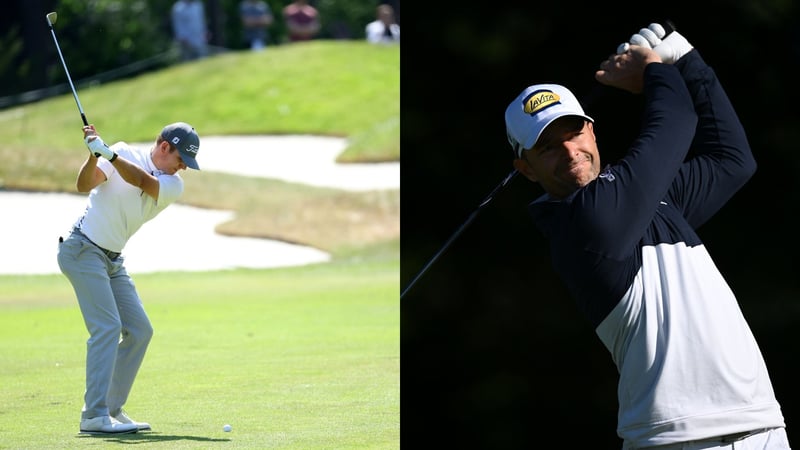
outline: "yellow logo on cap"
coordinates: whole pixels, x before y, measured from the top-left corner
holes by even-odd
[[[549,91],[537,91],[526,100],[524,104],[524,113],[532,115],[539,111],[555,104],[560,103],[560,96],[554,92],[547,90]]]

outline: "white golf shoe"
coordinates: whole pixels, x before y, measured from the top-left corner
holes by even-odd
[[[87,434],[118,434],[135,433],[140,429],[134,424],[124,424],[109,416],[101,416],[87,419],[82,419],[80,423],[80,432]]]
[[[146,422],[138,422],[133,420],[126,414],[124,410],[121,410],[118,415],[111,417],[114,419],[123,424],[131,424],[136,425],[138,431],[142,431],[151,430],[150,424]]]

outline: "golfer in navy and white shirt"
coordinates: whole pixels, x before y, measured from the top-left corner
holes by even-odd
[[[694,230],[714,215],[749,179],[757,168],[742,126],[715,74],[693,47],[684,45],[684,54],[675,61],[664,61],[658,52],[647,46],[632,45],[602,63],[595,76],[598,82],[645,96],[642,129],[623,159],[602,169],[591,117],[586,115],[574,95],[563,86],[550,84],[531,85],[509,104],[505,114],[508,136],[515,153],[514,168],[530,180],[540,184],[546,193],[528,206],[532,219],[548,239],[554,267],[610,354],[619,372],[617,432],[625,449],[655,447],[673,449],[736,448],[789,449],[781,407],[775,397],[765,361],[734,294]]]

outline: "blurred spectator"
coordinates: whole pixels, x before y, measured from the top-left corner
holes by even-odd
[[[206,21],[205,9],[202,1],[198,0],[178,0],[173,5],[171,11],[171,20],[174,37],[180,47],[181,55],[181,59],[185,61],[197,59],[205,57],[208,53],[208,31]]]
[[[242,22],[244,38],[251,50],[257,51],[262,49],[266,46],[269,39],[268,27],[273,23],[274,19],[272,12],[269,6],[266,2],[259,0],[242,0],[239,6],[240,17]]]
[[[393,7],[388,4],[380,4],[376,10],[376,20],[366,25],[366,39],[371,43],[400,43],[400,26],[396,21]]]
[[[290,42],[311,40],[319,33],[321,26],[317,9],[309,4],[307,0],[297,0],[287,5],[282,11],[288,32],[288,38]]]

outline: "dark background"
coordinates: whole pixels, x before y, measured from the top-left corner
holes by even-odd
[[[795,237],[798,112],[797,69],[800,53],[798,9],[790,2],[679,1],[647,6],[601,2],[478,3],[428,2],[406,4],[402,56],[402,187],[401,292],[512,170],[503,116],[506,105],[527,85],[548,82],[565,84],[582,99],[587,113],[594,118],[601,155],[606,163],[622,156],[639,129],[640,98],[601,86],[592,78],[599,63],[644,25],[669,18],[715,70],[738,111],[759,164],[757,174],[724,209],[698,231],[734,290],[765,356],[787,423],[787,431],[794,446],[800,445],[800,369],[795,358],[800,335],[800,288],[793,264],[798,246]],[[616,435],[616,370],[610,357],[551,269],[548,245],[527,217],[526,204],[543,193],[539,187],[520,176],[500,190],[401,299],[401,443],[407,449],[442,441],[449,448],[504,449],[529,448],[621,448],[621,440]]]

